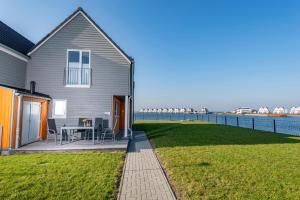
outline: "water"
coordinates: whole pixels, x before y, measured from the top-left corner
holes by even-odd
[[[172,113],[143,113],[139,112],[135,114],[135,120],[156,120],[185,121],[183,120],[190,121],[206,121],[219,124],[224,124],[233,126],[237,126],[245,128],[249,128],[253,129],[278,133],[290,134],[293,135],[300,136],[300,117],[296,116],[281,117],[259,116],[228,115],[210,114],[194,114],[176,113],[178,114]]]

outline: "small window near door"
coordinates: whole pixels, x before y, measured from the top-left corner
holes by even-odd
[[[66,100],[53,100],[52,117],[53,118],[66,118],[66,114],[67,102]]]

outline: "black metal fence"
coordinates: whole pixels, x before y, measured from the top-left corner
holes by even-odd
[[[300,136],[300,117],[288,117],[282,118],[284,117],[276,118],[278,117],[248,116],[233,115],[215,114],[199,114],[177,113],[144,113],[138,112],[140,113],[135,113],[135,120],[154,120],[177,121],[205,121],[213,123],[234,126],[253,129],[254,130],[259,130],[271,132],[276,133],[281,133],[293,135]]]

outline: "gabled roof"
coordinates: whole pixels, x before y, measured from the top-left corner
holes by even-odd
[[[27,90],[23,88],[20,88],[7,85],[1,84],[0,83],[0,87],[3,87],[8,88],[14,90],[18,93],[25,95],[34,96],[43,98],[47,99],[51,99],[52,98],[48,95],[42,93],[36,92],[33,93],[33,94],[29,91],[31,90]]]
[[[34,46],[29,50],[28,55],[30,55],[34,52],[61,29],[71,21],[79,14],[82,14],[96,29],[99,33],[103,35],[106,40],[111,43],[116,50],[130,63],[132,63],[134,59],[129,56],[115,43],[94,21],[80,6],[77,10],[76,10],[68,17],[61,23],[43,38]]]
[[[11,28],[1,21],[0,22],[0,43],[12,49],[25,55],[27,54],[30,49],[34,46],[34,43],[33,43],[29,40]]]

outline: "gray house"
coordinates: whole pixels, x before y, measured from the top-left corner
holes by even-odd
[[[6,84],[18,87],[24,87],[29,89],[32,81],[36,82],[36,91],[51,96],[51,99],[48,110],[48,117],[56,119],[58,128],[64,124],[74,124],[78,123],[78,119],[83,117],[90,118],[100,117],[109,119],[111,127],[118,131],[123,130],[126,137],[131,128],[133,120],[134,92],[134,60],[125,53],[87,14],[82,8],[79,8],[35,45],[29,41],[28,46],[31,50],[17,51],[2,43],[0,47],[0,84]],[[2,49],[8,49],[14,52],[14,56]]]
[[[25,81],[26,65],[29,59],[27,55],[28,51],[35,45],[33,43],[24,37],[2,22],[0,20],[0,67],[1,71],[0,76],[0,83],[2,84],[9,85],[15,87],[25,87]]]

